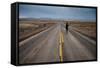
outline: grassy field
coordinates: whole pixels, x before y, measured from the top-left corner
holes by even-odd
[[[20,20],[19,23],[19,41],[21,41],[27,38],[40,32],[46,29],[59,22],[60,21],[52,20]],[[61,23],[66,23],[64,24],[68,23],[69,25],[69,26],[73,27],[73,31],[74,30],[81,33],[82,34],[83,34],[95,40],[96,40],[96,23],[94,22],[87,22],[73,21],[61,21]]]
[[[39,21],[32,21],[34,20],[31,21],[27,20],[23,21],[25,20],[21,21],[23,20],[19,21],[19,41],[21,41],[27,38],[40,32],[48,28],[54,24],[55,23],[44,21],[46,22],[42,21],[37,20]]]
[[[70,22],[69,25],[73,27],[74,29],[75,27],[75,30],[87,36],[88,36],[93,39],[96,40],[96,23],[94,22]]]

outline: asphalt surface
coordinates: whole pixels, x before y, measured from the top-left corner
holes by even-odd
[[[64,24],[59,24],[61,23],[57,24],[56,24],[45,30],[39,33],[24,40],[20,42],[19,43],[19,62],[20,64],[33,63],[38,63],[55,62],[61,62],[70,61],[91,60],[95,60],[96,58],[96,41],[93,40],[85,36],[80,33],[75,31],[73,27],[69,26],[69,28],[67,31]]]

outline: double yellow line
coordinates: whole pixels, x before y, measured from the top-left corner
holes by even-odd
[[[60,32],[60,37],[59,44],[60,42],[59,49],[60,61],[63,62],[63,50],[64,40],[64,36],[62,32]]]

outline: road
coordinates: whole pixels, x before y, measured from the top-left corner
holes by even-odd
[[[29,63],[38,63],[55,62],[59,62],[70,61],[87,60],[92,60],[96,59],[96,41],[93,40],[74,30],[73,27],[70,26],[68,31],[66,31],[65,26],[64,24],[59,23],[57,24],[56,24],[45,30],[39,33],[24,40],[20,42],[19,43],[19,62],[20,64]]]

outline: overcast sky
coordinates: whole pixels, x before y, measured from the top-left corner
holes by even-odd
[[[20,3],[19,8],[19,18],[43,18],[41,19],[48,18],[53,19],[68,20],[75,20],[90,21],[96,21],[96,9],[94,8],[82,8],[68,7],[61,7],[51,6],[47,6],[33,5],[21,5]]]

